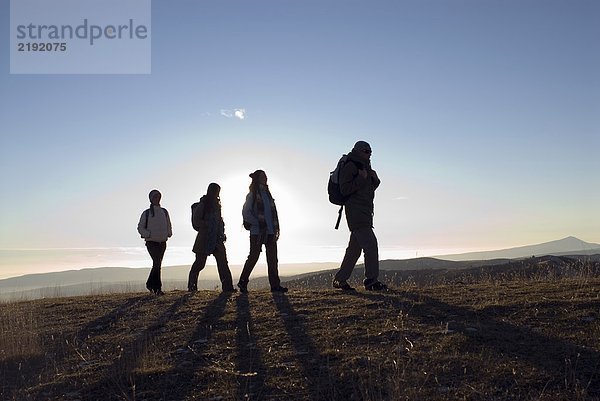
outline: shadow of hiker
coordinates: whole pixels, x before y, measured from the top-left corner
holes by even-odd
[[[124,316],[131,311],[143,301],[148,299],[148,297],[145,293],[142,297],[142,295],[130,298],[125,303],[121,303],[110,312],[88,323],[77,332],[76,339],[80,341],[84,341],[94,335],[97,335],[120,320]]]
[[[221,369],[217,364],[211,363],[213,359],[220,359],[221,355],[215,352],[216,347],[211,347],[214,332],[219,320],[224,316],[227,304],[232,295],[231,293],[222,293],[205,307],[202,315],[199,319],[194,331],[185,345],[176,351],[176,355],[171,369],[152,381],[152,388],[161,388],[167,391],[167,399],[178,400],[184,400],[193,394],[206,396],[209,385],[220,382],[217,378],[225,373],[229,373],[225,369]],[[208,380],[198,381],[197,373],[205,367],[210,368],[209,374],[215,376]]]
[[[118,397],[123,396],[127,400],[129,396],[127,394],[130,390],[133,371],[141,362],[145,354],[149,344],[161,335],[163,327],[186,302],[191,298],[191,294],[185,294],[180,297],[161,314],[156,320],[140,333],[128,344],[122,347],[123,353],[115,360],[113,364],[104,371],[104,376],[99,381],[92,385],[81,389],[81,392],[85,399],[109,399],[111,395],[118,394]]]
[[[565,386],[568,380],[573,387],[577,385],[584,389],[589,397],[600,397],[600,379],[598,379],[600,364],[600,352],[588,347],[573,344],[566,340],[540,333],[527,326],[520,326],[500,320],[495,311],[478,311],[465,307],[451,305],[438,299],[413,292],[397,291],[389,294],[383,293],[372,294],[357,292],[353,294],[358,297],[387,304],[397,308],[407,309],[412,317],[419,319],[424,324],[441,327],[441,323],[449,321],[451,316],[454,322],[450,328],[453,332],[460,332],[470,339],[467,345],[470,353],[489,349],[494,354],[526,362],[538,369],[543,370],[551,380],[540,384],[545,385],[542,391],[547,388]]]
[[[350,399],[350,394],[341,394],[344,390],[345,386],[339,385],[335,367],[330,364],[329,358],[322,355],[312,338],[308,335],[308,331],[304,322],[304,318],[295,311],[286,294],[279,294],[273,293],[273,300],[283,322],[286,330],[291,340],[296,359],[300,362],[300,366],[303,378],[306,382],[304,386],[306,393],[305,399],[318,400]]]
[[[46,355],[33,355],[25,358],[21,357],[11,358],[3,360],[0,364],[0,399],[5,400],[14,400],[21,399],[23,387],[29,384],[30,381],[38,375],[42,375],[47,366]]]
[[[262,357],[261,352],[256,343],[254,324],[250,310],[250,303],[247,294],[240,294],[236,300],[236,310],[237,314],[236,323],[236,369],[238,373],[238,387],[236,400],[242,400],[261,399],[263,394],[271,395],[272,391],[265,383],[266,368]]]
[[[45,382],[44,376],[55,376],[53,365],[62,362],[69,353],[66,349],[70,350],[80,348],[79,342],[84,342],[94,334],[101,335],[106,328],[113,325],[126,314],[148,297],[144,295],[130,298],[125,303],[119,302],[117,307],[110,312],[88,323],[75,332],[68,332],[57,334],[57,341],[42,340],[44,349],[43,355],[32,355],[25,358],[18,358],[3,360],[0,364],[0,368],[2,372],[0,386],[0,399],[15,399],[20,398],[19,392],[24,388],[42,384]],[[82,367],[88,362],[84,360],[78,367]],[[9,390],[13,395],[8,395]],[[7,382],[8,386],[2,383]]]

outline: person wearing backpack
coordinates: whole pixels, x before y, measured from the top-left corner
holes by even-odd
[[[355,290],[347,283],[360,256],[364,251],[365,278],[363,283],[366,290],[375,291],[386,291],[388,286],[378,281],[379,269],[379,263],[377,239],[373,230],[374,194],[380,183],[380,181],[375,171],[371,168],[370,159],[372,152],[370,145],[364,141],[357,141],[346,160],[340,167],[338,180],[340,193],[344,198],[344,204],[346,218],[349,229],[351,231],[349,243],[339,270],[335,275],[332,286],[348,292]]]
[[[199,273],[204,269],[208,255],[213,254],[217,263],[217,268],[222,287],[222,292],[236,292],[237,290],[233,287],[232,276],[228,264],[225,245],[226,237],[224,229],[224,223],[221,212],[220,191],[220,187],[217,183],[212,183],[208,186],[206,195],[202,196],[199,202],[192,204],[192,224],[195,230],[198,231],[195,242],[192,249],[196,256],[189,273],[188,282],[188,291],[193,292],[197,291],[197,286]]]
[[[152,293],[158,295],[163,295],[161,277],[161,265],[166,249],[166,243],[168,238],[172,236],[172,227],[168,211],[160,206],[161,194],[158,190],[154,189],[149,193],[150,207],[143,212],[140,218],[137,229],[142,238],[145,240],[146,247],[153,261],[153,265],[146,283],[146,288]]]
[[[249,175],[252,179],[242,212],[244,227],[250,231],[250,248],[249,255],[245,263],[237,285],[242,293],[248,293],[247,285],[249,281],[249,277],[259,258],[263,243],[265,246],[269,281],[272,292],[288,292],[287,288],[281,286],[278,270],[277,243],[279,236],[279,223],[275,203],[268,188],[266,173],[262,170],[257,170]]]

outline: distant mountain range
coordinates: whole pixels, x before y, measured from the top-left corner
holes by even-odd
[[[27,275],[0,280],[0,300],[15,299],[22,299],[93,294],[93,293],[145,291],[144,284],[150,269],[143,268],[106,267]],[[516,259],[529,258],[533,256],[600,255],[600,244],[588,243],[573,237],[568,237],[560,240],[534,245],[491,251],[439,256],[434,258],[421,258],[402,260],[382,260],[379,267],[383,271],[449,271],[507,264]],[[295,280],[304,279],[311,280],[310,276],[328,273],[338,268],[339,263],[283,264],[279,268],[282,276],[288,276],[283,280]],[[176,288],[185,290],[189,266],[172,266],[163,268],[162,276],[164,288],[168,290]],[[220,288],[215,266],[208,266],[201,274],[198,288],[205,289]],[[251,288],[268,286],[268,279],[257,275],[250,282]],[[232,273],[235,278],[239,276],[241,266],[231,266]],[[299,271],[308,272],[298,275],[290,276]]]
[[[586,242],[574,237],[570,236],[562,239],[539,244],[498,250],[448,255],[440,255],[435,257],[441,259],[456,261],[503,259],[514,259],[535,256],[551,255],[554,256],[579,255],[587,255],[600,254],[600,244]]]

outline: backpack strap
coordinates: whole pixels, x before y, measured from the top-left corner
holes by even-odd
[[[335,227],[336,230],[340,228],[339,227],[341,221],[343,208],[345,206],[341,205],[339,210],[338,212],[338,216]]]
[[[148,223],[149,215],[150,210],[148,209],[146,209],[144,213],[145,217],[145,223],[144,227],[147,231],[148,227]]]
[[[145,223],[144,227],[147,231],[148,228],[148,224],[149,216],[150,209],[146,209],[144,213],[145,219]],[[160,208],[164,211],[168,221],[170,220],[168,211],[164,208]]]

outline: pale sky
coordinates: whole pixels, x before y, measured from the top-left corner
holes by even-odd
[[[340,261],[349,236],[345,223],[336,231],[337,208],[326,201],[327,174],[358,139],[372,143],[372,163],[383,182],[375,198],[375,226],[382,260],[527,245],[573,236],[588,242],[600,242],[600,1],[563,0],[293,1],[154,1],[152,5],[152,63],[150,75],[9,75],[9,1],[0,1],[0,199],[0,249],[79,248],[126,248],[144,245],[135,229],[141,212],[148,207],[147,193],[155,187],[163,193],[162,206],[168,209],[174,224],[165,263],[184,264],[193,261],[191,250],[195,235],[190,222],[190,205],[205,193],[210,181],[221,184],[230,263],[242,264],[248,252],[247,233],[242,227],[241,210],[252,170],[265,169],[278,208],[282,230],[279,246],[280,262]]]

